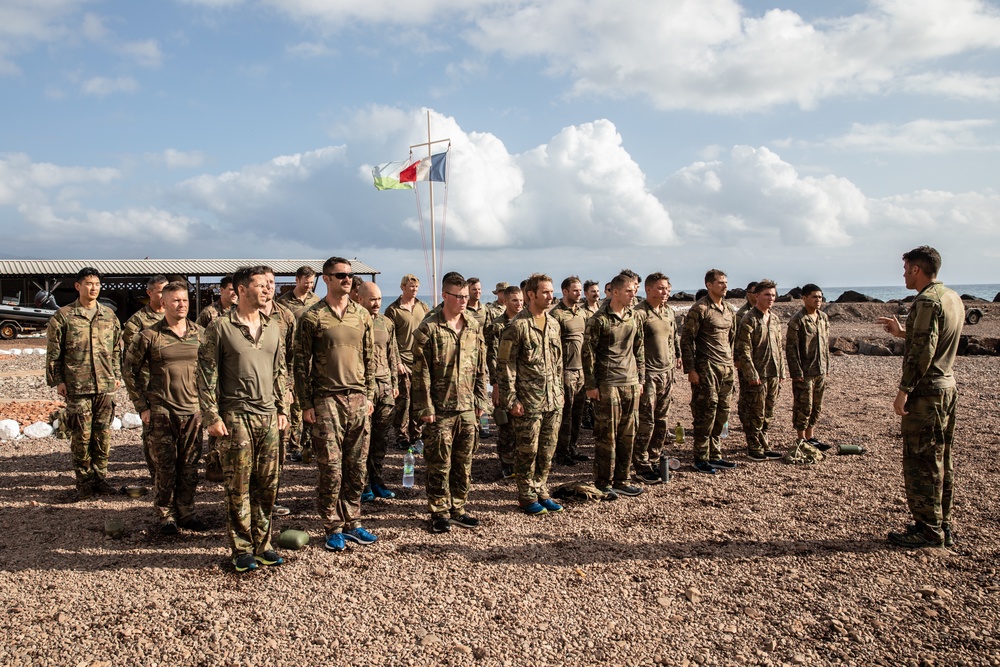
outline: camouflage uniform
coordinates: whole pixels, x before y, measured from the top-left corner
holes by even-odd
[[[497,358],[501,337],[511,320],[505,309],[499,316],[495,317],[491,323],[484,332],[484,336],[489,383],[492,386],[499,386],[499,375],[497,369]],[[497,442],[497,454],[503,466],[513,466],[515,461],[515,447],[516,439],[513,422],[505,410],[497,405],[494,409],[494,417],[497,422],[498,429]]]
[[[744,413],[745,402],[742,397],[750,391],[748,383],[741,370],[738,363],[736,366],[736,375],[738,390],[737,404],[738,416],[741,426],[745,429],[747,424],[751,421],[751,416]],[[736,312],[735,317],[735,321],[737,330],[743,318],[753,307],[747,299]]]
[[[647,469],[658,470],[660,456],[671,430],[669,426],[668,417],[676,363],[679,356],[679,341],[674,310],[664,302],[657,310],[644,299],[635,311],[643,324],[643,342],[645,362],[645,381],[643,393],[640,399],[637,435],[633,451],[633,464],[636,470]]]
[[[781,323],[777,314],[771,311],[766,325],[763,312],[753,306],[742,320],[738,328],[734,348],[735,361],[747,385],[746,391],[740,391],[740,414],[745,414],[747,419],[743,424],[749,455],[762,455],[770,449],[766,433],[773,418],[774,406],[780,393],[780,382],[785,376],[784,358],[782,354]]]
[[[130,396],[138,413],[150,410],[149,425],[150,452],[155,465],[154,486],[154,507],[160,522],[173,521],[183,524],[194,516],[194,498],[198,477],[197,465],[202,451],[202,434],[196,376],[199,346],[203,329],[190,321],[184,336],[179,338],[170,328],[165,318],[135,336],[126,354],[123,375]]]
[[[626,307],[620,317],[612,311],[609,303],[588,319],[583,348],[583,359],[585,386],[587,390],[598,389],[601,395],[595,405],[595,428],[594,484],[601,490],[613,483],[628,483],[636,430],[640,391],[644,381],[645,365],[642,324],[631,307]]]
[[[400,359],[407,372],[399,374],[397,384],[399,393],[395,401],[395,410],[393,427],[396,433],[396,444],[411,442],[420,438],[423,426],[416,417],[411,398],[414,357],[412,350],[414,333],[431,309],[418,298],[409,311],[401,306],[401,298],[398,298],[385,309],[385,316],[393,322]]]
[[[416,417],[435,416],[435,421],[426,425],[424,455],[427,467],[426,491],[432,520],[449,516],[456,518],[463,515],[470,486],[473,448],[478,427],[476,412],[489,406],[486,379],[485,348],[482,333],[475,318],[463,313],[465,322],[461,331],[457,332],[449,326],[443,315],[439,313],[424,320],[414,334],[413,399]]]
[[[823,396],[825,391],[825,377],[829,370],[830,359],[829,348],[829,319],[825,312],[817,311],[814,319],[807,315],[804,307],[790,319],[786,331],[785,351],[789,375],[792,379],[793,403],[793,426],[796,431],[805,431],[816,424],[821,413]]]
[[[476,320],[480,327],[480,329],[484,329],[486,325],[487,313],[487,307],[481,301],[475,308],[471,304],[467,305],[466,312],[470,314]]]
[[[254,339],[248,326],[239,320],[238,310],[234,308],[214,321],[204,332],[198,355],[198,390],[203,425],[207,428],[220,421],[226,426],[229,434],[218,439],[226,495],[227,535],[233,558],[248,552],[258,555],[270,549],[271,516],[279,481],[279,435],[277,417],[285,414],[284,398],[286,382],[284,352],[278,323],[260,312],[261,331],[258,339]]]
[[[211,304],[200,312],[197,318],[196,323],[203,328],[207,328],[211,323],[213,321],[225,313],[229,309],[224,309],[220,300],[216,300]]]
[[[285,362],[286,382],[286,391],[283,402],[289,412],[294,401],[295,370],[294,365],[294,350],[296,326],[296,317],[289,308],[274,300],[269,317],[277,323],[279,328]],[[279,451],[279,468],[283,467],[290,430],[279,431],[280,446]]]
[[[681,348],[684,372],[697,371],[701,380],[698,385],[692,385],[691,407],[694,424],[694,441],[693,446],[695,462],[721,459],[721,452],[719,442],[721,432],[729,417],[735,372],[732,349],[736,331],[735,310],[724,301],[719,305],[714,304],[708,295],[693,304],[688,313],[681,332]]]
[[[319,471],[317,507],[327,535],[359,527],[370,424],[368,406],[374,402],[376,361],[374,346],[374,325],[371,315],[357,303],[349,300],[341,318],[324,299],[312,307],[301,316],[295,347],[296,384],[298,397],[303,410],[314,409],[313,448]]]
[[[555,455],[557,459],[571,458],[578,454],[577,443],[586,401],[583,373],[582,351],[585,328],[591,314],[578,305],[567,306],[560,300],[549,313],[559,324],[562,344],[564,401],[557,447]]]
[[[964,306],[959,296],[938,281],[933,281],[919,293],[913,302],[905,324],[905,346],[899,390],[909,393],[905,406],[908,413],[902,417],[903,457],[903,475],[909,509],[917,525],[923,527],[925,537],[940,544],[944,538],[943,528],[950,528],[953,492],[952,446],[956,419],[957,387],[953,369],[964,319]]]
[[[393,322],[380,313],[373,317],[374,351],[376,361],[374,410],[371,417],[371,430],[366,469],[367,484],[384,486],[383,467],[393,423],[395,400],[393,394],[398,388],[397,368],[400,361]]]
[[[288,452],[301,452],[303,448],[309,446],[311,435],[311,425],[302,423],[302,411],[294,392],[294,382],[289,382],[289,389],[292,393],[292,398],[289,408],[289,426],[282,436]],[[277,303],[287,308],[294,316],[297,321],[305,311],[320,300],[311,290],[300,299],[295,294],[294,289],[283,293],[275,299]],[[293,375],[290,370],[289,375]]]
[[[66,420],[72,432],[71,449],[77,488],[82,494],[89,494],[95,486],[106,485],[107,465],[110,448],[110,429],[114,414],[113,394],[121,377],[121,358],[119,353],[121,326],[114,312],[98,302],[92,317],[78,300],[61,308],[50,318],[47,327],[46,381],[51,387],[66,384]]]
[[[125,357],[136,335],[162,320],[164,316],[163,312],[154,311],[146,304],[129,318],[123,326],[122,335],[123,371],[125,371]],[[142,450],[149,474],[155,485],[155,464],[150,449],[149,433],[150,425],[143,423],[142,428]],[[148,383],[148,376],[143,382]]]
[[[562,349],[559,324],[551,315],[543,314],[542,329],[532,314],[525,308],[513,319],[503,332],[497,357],[500,406],[509,413],[518,402],[523,407],[524,415],[512,418],[516,437],[515,472],[518,490],[518,500],[522,507],[549,497],[547,481],[557,443],[564,398],[562,382],[563,378]]]

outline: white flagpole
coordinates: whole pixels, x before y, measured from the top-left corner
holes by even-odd
[[[434,188],[433,181],[428,181],[429,185],[430,219],[430,229],[431,249],[432,271],[431,275],[432,289],[432,301],[431,308],[436,307],[438,303],[437,294],[437,288],[438,284],[437,275],[437,257],[435,237],[434,198]],[[430,117],[430,112],[428,108],[427,113],[427,147],[428,157],[430,157],[432,152],[431,140]]]

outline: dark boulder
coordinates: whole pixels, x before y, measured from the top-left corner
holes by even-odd
[[[984,303],[988,302],[987,300],[973,295],[967,294],[962,294],[960,298],[964,301],[982,302]]]
[[[742,288],[734,288],[728,290],[725,299],[746,299],[746,290]]]
[[[681,291],[680,292],[672,293],[670,297],[669,296],[669,301],[690,302],[696,301],[694,295]]]
[[[800,287],[796,286],[791,289],[787,292],[785,296],[791,297],[789,300],[794,299],[800,299],[802,296],[802,291]]]
[[[695,300],[699,300],[704,297],[707,296],[708,292],[707,289],[702,288],[697,291],[695,295]]]
[[[884,303],[881,300],[858,292],[853,290],[847,290],[840,295],[833,303]]]

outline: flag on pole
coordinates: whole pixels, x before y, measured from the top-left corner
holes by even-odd
[[[374,184],[377,190],[400,189],[411,189],[414,187],[410,184],[401,182],[400,173],[408,166],[409,160],[404,160],[385,163],[377,165],[372,169]]]
[[[399,181],[404,184],[419,181],[429,181],[446,182],[446,168],[447,152],[433,155],[422,159],[409,165],[399,173]]]

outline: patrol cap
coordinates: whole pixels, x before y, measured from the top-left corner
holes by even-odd
[[[495,295],[497,295],[504,290],[509,286],[508,282],[498,282],[495,287],[495,289],[492,293]]]

